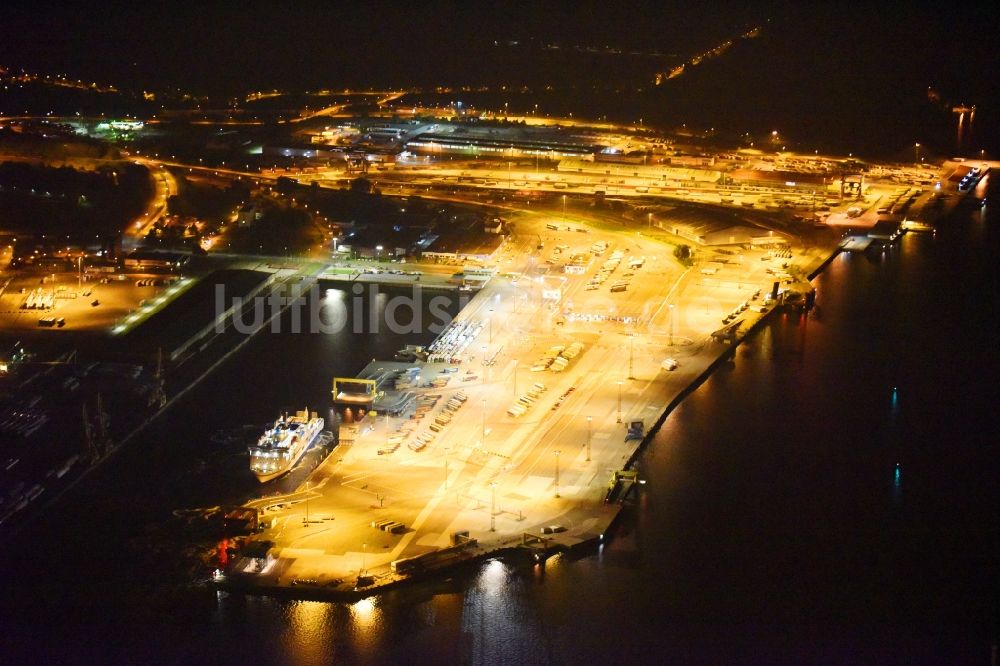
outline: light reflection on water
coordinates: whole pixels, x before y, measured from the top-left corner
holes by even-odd
[[[967,495],[976,471],[947,465],[950,455],[970,456],[959,439],[945,441],[932,429],[952,412],[935,404],[936,390],[920,381],[943,369],[925,354],[907,354],[901,341],[938,334],[926,325],[937,318],[916,305],[948,292],[934,285],[940,270],[926,255],[941,237],[905,237],[898,249],[837,259],[817,281],[819,309],[808,317],[777,317],[738,352],[734,364],[720,369],[669,418],[640,463],[640,475],[649,480],[636,509],[628,509],[611,539],[582,555],[556,557],[530,567],[492,559],[452,584],[458,591],[421,588],[380,598],[368,623],[351,609],[350,656],[377,660],[416,659],[470,663],[543,663],[606,660],[658,661],[665,655],[720,663],[764,646],[764,654],[798,658],[803,654],[852,656],[855,650],[882,656],[921,655],[925,639],[906,632],[907,613],[940,617],[935,601],[916,594],[911,578],[938,568],[934,538],[926,523],[972,535],[985,516],[982,501]],[[949,583],[969,611],[965,619],[982,618],[981,569],[969,562]],[[947,497],[979,517],[957,517],[935,510]],[[790,627],[787,637],[779,639],[760,627]],[[907,471],[907,495],[903,494],[903,470]]]
[[[970,269],[976,284],[997,284],[995,251],[978,252],[968,239],[997,239],[995,220],[967,232],[944,227],[936,236],[907,236],[893,252],[842,256],[817,280],[819,312],[809,317],[776,317],[673,413],[640,460],[640,476],[646,480],[638,507],[627,509],[608,543],[579,555],[561,556],[535,566],[492,560],[447,580],[423,583],[352,604],[289,601],[240,595],[218,595],[210,622],[185,628],[187,661],[240,660],[250,663],[411,662],[445,663],[648,662],[666,657],[714,663],[746,661],[746,654],[773,655],[772,661],[810,661],[806,654],[844,662],[872,647],[893,646],[882,661],[927,660],[910,618],[961,628],[972,639],[991,611],[983,563],[996,523],[997,483],[989,483],[990,388],[977,383],[984,349],[995,348],[995,312],[982,304],[994,294],[964,289]],[[205,383],[216,412],[239,423],[267,418],[278,404],[328,400],[330,368],[347,358],[360,362],[377,352],[369,337],[317,336],[260,343],[250,369],[229,368]],[[201,412],[180,407],[170,422],[169,442],[175,449],[191,443],[181,436]],[[221,389],[241,379],[255,390],[237,394]],[[913,585],[931,579],[948,583],[942,593]],[[156,477],[139,473],[145,489]],[[892,387],[899,388],[899,402],[891,404]],[[971,660],[943,658],[941,664]]]
[[[352,618],[355,628],[363,631],[371,628],[376,619],[376,599],[372,597],[368,597],[360,600],[350,606]]]
[[[289,656],[298,663],[320,663],[329,652],[329,644],[335,625],[330,618],[336,609],[329,604],[316,601],[294,601],[288,603],[287,610],[288,621],[282,642]]]
[[[975,428],[958,419],[965,402],[938,386],[965,386],[978,357],[961,353],[975,342],[952,348],[964,308],[952,295],[966,273],[942,269],[960,264],[942,248],[954,243],[954,229],[931,236],[905,236],[894,250],[841,256],[816,280],[818,309],[809,316],[777,316],[672,414],[640,460],[640,476],[647,480],[637,507],[627,509],[609,541],[582,554],[556,557],[535,566],[492,560],[447,582],[425,583],[353,604],[310,604],[264,599],[251,603],[234,596],[219,602],[226,610],[221,626],[248,626],[262,660],[304,663],[355,662],[510,663],[688,660],[715,663],[746,661],[746,654],[766,654],[778,661],[801,661],[804,654],[851,661],[855,650],[893,660],[924,654],[906,624],[908,617],[955,618],[913,586],[913,581],[945,574],[966,623],[981,621],[987,606],[977,552],[943,551],[935,532],[948,534],[955,543],[976,542],[977,531],[992,524],[982,498],[997,495],[976,473]],[[936,363],[936,355],[950,349],[959,356],[951,364]],[[971,236],[995,234],[988,225]],[[901,652],[877,652],[886,644]]]
[[[530,663],[537,660],[538,653],[543,650],[544,643],[539,631],[537,609],[530,602],[528,581],[503,561],[495,559],[485,563],[480,569],[473,586],[467,593],[462,615],[462,629],[471,637],[470,658],[472,663]]]

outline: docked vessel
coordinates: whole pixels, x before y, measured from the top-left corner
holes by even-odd
[[[278,418],[273,425],[263,433],[254,447],[250,451],[250,467],[261,483],[278,477],[289,471],[318,437],[323,430],[324,420],[306,410],[298,412],[292,417],[285,415]]]

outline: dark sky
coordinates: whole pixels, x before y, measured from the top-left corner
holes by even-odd
[[[990,127],[1000,107],[997,11],[982,3],[836,3],[656,2],[513,3],[501,2],[427,3],[337,2],[94,3],[54,6],[16,1],[5,3],[0,24],[0,63],[42,72],[59,72],[143,90],[173,85],[197,92],[234,95],[249,89],[484,84],[583,86],[591,82],[645,84],[657,68],[656,59],[541,53],[536,46],[543,42],[617,47],[688,55],[710,46],[751,24],[768,22],[763,37],[676,81],[661,102],[652,97],[638,112],[653,118],[660,109],[670,120],[703,117],[706,123],[777,123],[805,127],[812,116],[830,124],[829,132],[844,134],[852,123],[865,133],[894,119],[905,119],[904,132],[920,131],[927,86],[936,86],[945,101],[976,103],[982,120],[984,141],[996,138]],[[515,48],[493,45],[513,39],[522,43]]]
[[[165,3],[142,2],[85,5],[75,9],[18,3],[6,7],[0,27],[0,60],[18,65],[88,72],[115,72],[120,79],[133,62],[137,72],[195,88],[307,80],[311,77],[335,80],[365,79],[375,84],[405,77],[441,81],[475,78],[494,40],[535,38],[558,42],[690,50],[763,13],[757,10],[722,11],[725,3],[698,9],[655,2],[656,9],[620,10],[609,3],[519,4],[484,2],[446,3],[309,3]]]
[[[649,2],[517,3],[495,2],[433,3],[335,2],[256,3],[252,2],[163,3],[159,2],[48,4],[15,1],[5,3],[0,28],[0,62],[42,70],[56,69],[91,76],[124,77],[131,71],[149,79],[148,87],[168,81],[193,87],[237,87],[290,80],[362,78],[376,85],[403,76],[453,83],[475,79],[478,70],[488,65],[493,40],[534,38],[538,40],[660,50],[688,54],[752,23],[773,20],[785,61],[775,72],[781,73],[798,67],[803,75],[818,62],[848,58],[861,64],[864,76],[878,71],[878,66],[922,73],[979,96],[986,80],[995,88],[999,27],[997,13],[981,3],[963,3],[961,7],[915,3],[854,6],[850,3]],[[509,71],[506,75],[515,80],[525,72]]]

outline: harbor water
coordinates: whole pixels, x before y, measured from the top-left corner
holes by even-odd
[[[996,390],[1000,221],[993,211],[969,207],[943,222],[935,234],[908,234],[889,250],[837,256],[815,282],[818,306],[809,314],[775,316],[673,413],[638,462],[643,488],[605,544],[552,558],[543,565],[493,560],[455,571],[449,578],[402,588],[352,604],[283,600],[193,588],[171,566],[175,554],[155,534],[175,508],[202,506],[251,487],[250,481],[211,477],[227,463],[198,452],[216,429],[272,420],[277,409],[329,404],[330,378],[355,373],[375,356],[387,357],[413,337],[263,335],[191,394],[60,510],[23,535],[15,552],[6,556],[2,579],[3,652],[40,661],[145,660],[176,663],[524,663],[773,662],[987,663],[997,634],[1000,482]]]

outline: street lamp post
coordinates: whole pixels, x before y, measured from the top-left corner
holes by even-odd
[[[634,366],[633,358],[634,354],[634,333],[631,333],[628,335],[629,339],[629,358],[628,375],[628,379],[632,380],[635,379],[633,370]]]
[[[562,195],[562,216],[564,223],[566,220],[566,195]]]
[[[482,432],[481,441],[484,445],[485,442],[486,430],[486,412],[487,400],[483,398],[482,403]]]
[[[361,568],[359,572],[359,577],[364,575],[366,568],[366,557],[367,543],[363,543],[363,548],[362,557]]]
[[[490,531],[495,532],[495,496],[496,482],[490,482],[491,496]]]
[[[306,481],[306,486],[305,509],[305,516],[303,522],[305,524],[309,524],[309,481]]]
[[[587,444],[586,459],[587,463],[591,461],[591,452],[592,430],[592,416],[587,416],[588,430]]]
[[[919,149],[921,145],[918,141],[917,143],[914,144],[915,148],[915,162],[919,162]]]
[[[492,307],[488,310],[489,316],[489,344],[493,344],[493,315],[494,311]]]
[[[669,306],[669,343],[672,347],[674,343],[674,304],[670,303]]]
[[[649,212],[648,215],[648,229],[650,229],[651,231],[651,226],[652,212]]]
[[[515,399],[517,395],[517,372],[519,360],[515,358],[513,368],[513,390]]]
[[[620,379],[617,383],[618,387],[618,395],[617,418],[617,423],[622,423],[622,385],[623,383]]]
[[[555,497],[560,499],[559,488],[559,458],[561,451],[559,450],[554,451],[555,459]]]

